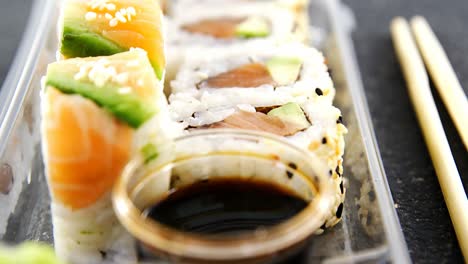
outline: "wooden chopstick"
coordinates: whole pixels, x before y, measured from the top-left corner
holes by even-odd
[[[418,118],[427,145],[430,153],[451,219],[462,251],[466,262],[468,262],[468,200],[465,192],[455,163],[430,89],[429,80],[422,61],[415,43],[412,37],[409,26],[405,19],[401,18],[395,18],[391,23],[391,31],[394,44],[407,84],[410,96]]]
[[[468,149],[468,100],[458,79],[453,68],[450,63],[444,50],[428,23],[423,17],[417,16],[411,20],[411,27],[423,59],[443,101],[465,145],[465,148]]]

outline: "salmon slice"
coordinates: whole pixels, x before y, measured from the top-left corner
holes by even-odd
[[[127,125],[119,121],[106,111],[100,108],[93,102],[78,95],[70,95],[64,94],[49,86],[46,91],[43,115],[43,133],[45,146],[44,151],[47,167],[47,172],[50,190],[53,198],[70,208],[75,209],[85,208],[93,204],[103,196],[111,191],[113,184],[130,157],[133,135],[133,130]]]
[[[249,88],[257,87],[263,85],[273,85],[277,84],[274,81],[265,65],[258,63],[249,63],[251,64],[246,64],[215,76],[209,78],[201,82],[198,86],[200,88],[230,88],[234,87]]]
[[[65,58],[78,57],[84,57],[105,55],[109,55],[125,51],[136,47],[144,49],[148,52],[148,56],[155,71],[160,80],[162,78],[165,66],[165,62],[164,45],[162,23],[162,12],[156,0],[95,0],[91,1],[75,0],[66,0],[63,6],[63,27],[61,51]],[[100,45],[103,43],[108,43],[105,45]]]
[[[198,22],[183,25],[182,29],[191,33],[197,34],[201,34],[211,36],[215,38],[224,39],[232,39],[236,37],[236,30],[237,26],[245,20],[245,18],[217,18],[213,19],[208,19],[202,20]]]
[[[302,130],[298,125],[288,122],[283,121],[279,118],[270,116],[260,112],[248,112],[242,111],[231,115],[222,121],[209,125],[208,128],[226,128],[243,129],[260,131],[267,132],[281,136],[289,136],[294,134],[297,132]]]

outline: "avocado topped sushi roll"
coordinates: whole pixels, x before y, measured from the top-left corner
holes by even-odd
[[[212,49],[210,54],[194,55],[187,59],[180,69],[175,79],[171,83],[172,93],[169,99],[172,118],[183,126],[187,134],[199,129],[232,128],[262,131],[284,137],[299,147],[307,149],[321,159],[327,169],[336,192],[336,197],[321,231],[338,223],[341,219],[345,194],[342,172],[342,158],[344,151],[344,136],[347,132],[346,127],[341,123],[341,111],[332,105],[335,94],[335,89],[322,54],[315,49],[298,43],[278,45],[261,43],[253,43],[237,47]]]
[[[141,48],[147,51],[151,64],[159,79],[162,79],[164,71],[165,65],[164,49],[162,25],[162,14],[159,5],[156,0],[65,0],[62,8],[60,30],[60,52],[65,58],[98,56],[109,55],[129,50],[131,48]]]
[[[168,20],[173,28],[171,28],[171,34],[168,39],[169,43],[177,45],[205,45],[214,44],[221,45],[241,43],[253,39],[289,40],[293,39],[302,40],[306,39],[306,32],[302,31],[299,25],[298,16],[292,11],[275,2],[262,2],[216,1],[203,2],[183,1],[179,1],[173,5],[173,11]],[[186,16],[186,10],[191,10],[191,16]]]
[[[125,236],[116,220],[111,206],[110,195],[114,182],[133,154],[140,153],[150,159],[158,156],[156,144],[148,151],[148,144],[152,144],[151,138],[140,138],[140,130],[149,128],[145,126],[162,113],[167,105],[161,88],[145,51],[137,48],[127,52],[105,57],[75,58],[56,62],[49,65],[45,81],[45,88],[42,95],[42,119],[43,153],[45,158],[47,179],[52,199],[52,212],[56,252],[60,258],[75,263],[99,263],[114,242]],[[129,247],[130,255],[134,254]]]
[[[188,113],[192,109],[194,113],[203,109],[242,104],[250,104],[259,106],[282,105],[289,102],[310,100],[327,102],[331,104],[335,95],[335,89],[322,54],[315,49],[300,44],[272,45],[266,45],[262,43],[251,43],[253,44],[227,49],[212,49],[210,53],[202,56],[194,54],[185,61],[175,78],[171,83],[172,96],[168,97],[170,101],[189,102],[183,109]]]

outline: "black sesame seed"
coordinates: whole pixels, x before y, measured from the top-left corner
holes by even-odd
[[[319,228],[325,230],[326,228],[326,223],[325,223]]]
[[[340,203],[340,204],[336,212],[336,216],[337,218],[341,218],[343,210],[344,205],[342,204],[344,203]]]
[[[372,225],[372,217],[369,213],[366,218],[366,224],[368,225]]]
[[[368,193],[369,199],[371,202],[375,201],[376,197],[375,192],[372,190]]]
[[[315,175],[314,180],[316,184],[320,184],[320,179],[316,176]]]
[[[333,171],[331,170],[329,170],[329,175],[332,176],[333,175]]]
[[[343,195],[344,193],[343,180],[342,182],[341,180],[340,186],[340,190]]]
[[[170,189],[171,189],[175,188],[177,184],[180,180],[180,176],[178,175],[174,175],[176,176],[171,177],[170,182]]]
[[[100,253],[102,258],[105,259],[107,255],[107,253],[105,251],[99,250],[99,254]]]
[[[335,171],[337,174],[337,175],[341,177],[341,174],[339,170],[339,166],[337,166],[335,170]]]
[[[297,165],[294,163],[292,162],[288,164],[289,167],[295,170],[297,169]]]
[[[338,124],[342,124],[343,122],[342,116],[339,116],[338,120],[335,122]]]
[[[322,144],[327,144],[327,139],[328,138],[324,137],[322,139]]]
[[[288,171],[286,171],[286,174],[289,179],[292,179],[294,175],[292,172]]]
[[[319,88],[316,88],[315,91],[317,95],[322,96],[323,95],[323,91]]]

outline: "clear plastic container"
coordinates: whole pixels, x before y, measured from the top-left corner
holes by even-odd
[[[352,12],[338,0],[311,0],[310,14],[311,18],[311,31],[314,36],[314,46],[321,48],[327,57],[337,89],[335,105],[341,109],[349,132],[346,138],[346,150],[344,158],[344,167],[347,189],[345,207],[341,223],[323,234],[315,237],[304,253],[303,263],[411,263],[409,255],[397,216],[380,157],[354,52],[350,35],[354,26]],[[56,23],[58,16],[58,0],[35,0],[29,22],[23,40],[0,95],[0,236],[4,242],[16,243],[26,240],[39,240],[53,243],[49,204],[50,200],[48,193],[40,148],[40,126],[39,95],[41,78],[45,73],[47,64],[54,61],[57,48]]]
[[[255,264],[282,259],[298,251],[319,228],[323,223],[335,198],[335,192],[326,167],[317,157],[306,150],[296,147],[281,137],[257,131],[244,131],[228,129],[212,129],[214,130],[193,132],[174,140],[166,152],[171,154],[167,163],[161,160],[146,165],[142,156],[137,156],[129,162],[120,178],[116,181],[112,197],[115,212],[121,223],[140,243],[145,250],[159,256],[174,260],[178,263],[207,263],[225,264],[240,263]],[[262,182],[279,186],[300,198],[307,203],[307,207],[293,217],[277,225],[244,232],[217,234],[197,234],[171,228],[149,218],[142,218],[145,209],[149,208],[165,197],[168,192],[197,183],[207,184],[225,179],[234,178],[245,182]],[[213,223],[208,226],[214,227]]]

